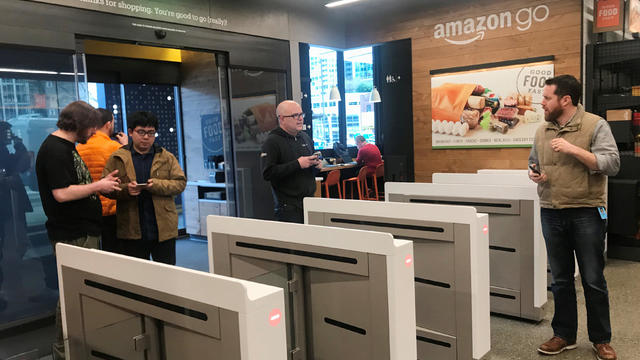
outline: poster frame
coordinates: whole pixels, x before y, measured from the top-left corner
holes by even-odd
[[[455,67],[438,69],[433,69],[429,71],[430,77],[437,75],[462,73],[463,72],[489,70],[502,67],[507,67],[519,65],[527,65],[531,64],[549,62],[555,65],[555,55],[545,55],[543,56],[515,59],[503,61]],[[466,149],[466,150],[481,149],[494,149],[517,148],[527,148],[533,146],[530,144],[509,144],[499,145],[495,144],[479,145],[475,145],[471,146],[467,145],[443,145],[435,146],[431,144],[433,150]]]

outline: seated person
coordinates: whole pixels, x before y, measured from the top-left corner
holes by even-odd
[[[358,164],[362,164],[367,167],[368,174],[374,174],[377,166],[382,163],[381,153],[376,145],[368,143],[362,135],[355,136],[356,147],[358,148],[358,153],[356,161]]]

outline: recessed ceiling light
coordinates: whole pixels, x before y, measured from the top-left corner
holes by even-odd
[[[352,3],[359,1],[361,0],[338,0],[340,1],[336,1],[325,4],[325,7],[335,7]]]

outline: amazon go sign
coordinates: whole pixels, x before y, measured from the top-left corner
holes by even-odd
[[[486,32],[498,29],[512,28],[514,23],[517,30],[524,31],[530,29],[533,24],[545,21],[550,16],[550,11],[548,5],[539,5],[534,7],[523,8],[517,11],[514,15],[511,11],[507,11],[496,14],[486,15],[438,24],[434,27],[434,35],[435,39],[443,39],[448,42],[455,45],[465,45],[484,38]]]

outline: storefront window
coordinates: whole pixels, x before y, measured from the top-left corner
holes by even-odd
[[[43,140],[56,129],[59,111],[69,103],[77,99],[77,87],[72,55],[23,49],[0,48],[0,290],[0,330],[33,320],[50,316],[54,313],[58,295],[58,282],[53,250],[45,228],[46,217],[41,204],[35,170],[35,157]]]
[[[370,93],[373,88],[373,59],[371,47],[362,48],[344,51],[345,85],[346,130],[346,140],[348,146],[355,146],[355,137],[362,134],[369,143],[375,143],[375,128],[374,123],[375,119],[374,104],[369,101]]]
[[[329,100],[329,95],[332,87],[337,85],[338,81],[337,64],[337,52],[333,50],[319,47],[311,46],[309,51],[311,84],[312,118],[312,123],[314,147],[319,150],[328,148],[332,148],[334,142],[339,142],[339,117],[338,102]]]
[[[310,45],[309,50],[310,76],[311,82],[310,86],[313,136],[315,148],[321,150],[333,147],[334,142],[345,143],[349,146],[355,146],[355,137],[362,134],[368,142],[375,143],[375,117],[374,104],[369,101],[370,95],[373,88],[373,48],[369,47],[348,50],[341,52]],[[344,70],[344,91],[340,90],[341,98],[344,102],[345,114],[341,115],[339,111],[339,102],[329,100],[331,89],[338,84],[338,75],[342,76],[338,70],[341,66]],[[346,134],[346,138],[341,138],[340,133]]]

